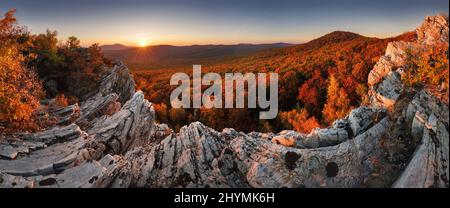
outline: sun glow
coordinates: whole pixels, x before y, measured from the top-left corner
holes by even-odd
[[[140,47],[144,47],[148,46],[149,42],[149,40],[147,39],[139,39],[138,42],[138,46]]]

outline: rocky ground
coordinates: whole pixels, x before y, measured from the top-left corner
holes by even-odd
[[[331,127],[315,130],[307,135],[292,131],[285,131],[278,133],[241,133],[229,128],[219,132],[196,122],[184,127],[177,134],[166,126],[155,122],[155,113],[150,102],[145,100],[142,91],[135,92],[135,84],[124,64],[116,64],[102,80],[98,91],[86,97],[82,103],[50,111],[59,119],[58,126],[38,133],[3,139],[0,145],[0,187],[290,187],[449,187],[449,144],[448,125],[449,107],[426,90],[414,92],[406,91],[401,82],[402,71],[407,70],[404,61],[406,48],[424,49],[437,42],[448,42],[448,17],[436,16],[426,18],[424,23],[417,29],[418,41],[413,43],[393,42],[388,45],[385,56],[381,57],[368,77],[370,105],[354,109],[346,118],[336,121]]]

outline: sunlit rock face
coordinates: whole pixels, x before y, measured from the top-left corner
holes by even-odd
[[[448,42],[448,17],[426,17],[424,24],[417,29],[418,41],[414,43],[394,42],[389,44],[384,55],[373,68],[368,78],[370,105],[352,110],[347,117],[336,121],[329,128],[315,129],[309,135],[291,131],[283,131],[279,133],[242,133],[229,128],[217,131],[198,122],[183,127],[177,134],[166,125],[156,123],[152,105],[140,91],[135,92],[135,84],[126,67],[118,62],[101,81],[98,89],[77,105],[54,110],[60,125],[38,133],[3,139],[0,145],[0,187],[290,187],[294,188],[331,187],[448,187],[448,156],[448,121],[449,115],[448,107],[425,90],[404,96],[401,78],[404,69],[404,51],[408,48],[416,50],[438,42]]]
[[[416,42],[406,42],[402,41],[392,42],[388,44],[385,55],[381,57],[369,74],[368,80],[369,90],[369,96],[371,100],[371,104],[375,107],[390,108],[394,105],[402,93],[404,88],[401,81],[401,78],[403,71],[409,69],[405,62],[407,57],[407,51],[418,52],[424,51],[432,45],[443,43],[448,44],[448,37],[449,33],[448,22],[448,16],[430,16],[425,18],[425,20],[420,27],[416,29],[417,36],[418,38]]]
[[[421,44],[425,44],[430,45],[442,42],[444,43],[448,43],[449,39],[449,33],[448,16],[438,15],[440,16],[429,16],[425,18],[425,20],[420,27],[416,29],[417,34],[418,38],[418,42]]]

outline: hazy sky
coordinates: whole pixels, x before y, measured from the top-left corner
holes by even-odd
[[[439,13],[448,13],[449,0],[373,0],[369,1],[357,0],[240,0],[222,0],[218,1],[192,0],[175,1],[171,0],[109,0],[74,0],[70,1],[62,0],[0,0],[0,12],[3,13],[12,8],[17,8],[17,15],[20,24],[25,25],[34,33],[41,33],[48,29],[57,30],[62,38],[74,35],[81,39],[84,45],[97,42],[101,44],[121,43],[129,45],[149,44],[147,45],[164,44],[184,45],[195,44],[267,43],[280,42],[298,43],[304,42],[336,30],[342,30],[354,32],[368,36],[385,37],[394,36],[417,27],[426,15],[433,15]]]

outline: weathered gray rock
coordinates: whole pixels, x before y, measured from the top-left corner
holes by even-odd
[[[15,176],[0,172],[0,187],[3,188],[34,188],[35,186],[35,184],[33,180],[29,180],[23,177],[19,176]]]
[[[432,97],[426,91],[421,91],[414,99],[411,103],[409,109],[415,109],[416,112],[411,124],[411,133],[414,138],[421,139],[421,143],[414,153],[411,160],[406,168],[393,187],[404,188],[418,188],[441,187],[449,187],[449,168],[448,170],[449,153],[448,116],[448,106]]]
[[[358,135],[365,131],[374,124],[380,119],[384,117],[384,113],[380,110],[363,106],[358,108],[351,111],[348,117],[349,125],[351,129],[353,137],[354,136]]]
[[[49,184],[57,187],[78,188],[100,188],[109,187],[112,182],[121,169],[123,167],[128,163],[118,156],[105,155],[101,160],[97,161],[89,161],[63,172],[62,174],[56,175],[53,179],[54,184]],[[50,177],[42,180],[48,180],[53,177]]]
[[[107,112],[108,108],[112,105],[116,105],[117,102],[119,98],[117,94],[113,93],[109,94],[105,96],[99,93],[83,102],[80,109],[81,109],[81,113],[80,117],[76,120],[76,122],[80,127],[85,128],[90,128],[95,123],[95,119],[107,114]]]
[[[398,67],[403,66],[406,64],[406,52],[408,49],[412,49],[412,43],[410,43],[403,41],[395,41],[397,42],[392,42],[388,43],[385,54],[385,56],[389,57],[390,62],[392,63],[394,67]]]
[[[63,127],[55,127],[51,129],[33,134],[28,135],[24,135],[18,138],[5,138],[0,144],[0,158],[11,159],[16,159],[17,156],[29,154],[37,150],[42,149],[52,144],[61,143],[79,138],[84,136],[84,134],[77,125],[73,124]]]
[[[140,147],[128,152],[125,156],[125,160],[131,162],[113,183],[117,187],[137,186],[142,187],[319,187],[323,186],[332,187],[355,187],[359,185],[365,176],[359,172],[364,169],[362,161],[367,160],[367,156],[379,151],[378,139],[388,126],[388,121],[385,119],[365,133],[353,139],[336,146],[322,149],[302,149],[290,148],[275,144],[269,140],[242,135],[228,131],[226,134],[217,132],[197,122],[181,129],[179,134],[169,136],[158,144],[152,146]],[[231,140],[225,139],[224,135],[241,135]],[[339,170],[335,170],[335,163]]]
[[[272,137],[271,141],[276,144],[280,144],[289,147],[306,148],[306,147],[303,143],[303,142],[307,136],[308,135],[300,133],[293,131],[282,131],[277,135]]]
[[[229,171],[233,166],[232,161],[223,161],[230,159],[226,154],[232,154],[231,150],[225,151],[226,140],[221,138],[220,133],[206,127],[197,121],[188,126],[182,127],[177,135],[171,134],[161,141],[150,146],[140,147],[127,153],[125,157],[127,161],[132,161],[130,166],[124,170],[123,176],[117,184],[129,184],[144,187],[242,187],[242,182],[232,175],[239,173],[233,173]],[[223,177],[222,172],[230,173]]]
[[[409,164],[400,177],[394,184],[393,187],[398,188],[431,188],[436,187],[444,188],[449,186],[448,179],[449,175],[448,168],[448,144],[449,146],[448,139],[449,135],[445,128],[440,128],[438,136],[434,132],[425,128],[424,130],[422,142],[414,154]]]
[[[72,163],[78,158],[79,152],[85,145],[85,140],[84,136],[79,138],[68,142],[56,144],[46,148],[34,151],[25,156],[12,160],[0,160],[0,172],[6,173],[11,175],[20,176],[26,176],[47,175],[60,172],[71,166]]]
[[[112,181],[119,172],[119,171],[128,163],[118,156],[105,155],[100,161],[89,161],[65,171],[60,174],[56,174],[32,176],[26,178],[19,176],[12,175],[4,173],[0,173],[0,187],[11,188],[94,188],[109,187]]]
[[[144,94],[140,91],[135,93],[129,101],[125,103],[121,110],[111,116],[105,115],[99,118],[93,126],[93,127],[86,132],[91,135],[97,140],[106,144],[109,151],[114,154],[118,154],[126,152],[130,148],[141,145],[147,140],[148,140],[153,133],[155,113],[149,102],[144,99]]]
[[[114,65],[114,66],[104,77],[101,81],[98,89],[97,93],[88,96],[88,98],[96,94],[99,94],[103,96],[106,96],[114,93],[118,95],[118,99],[120,103],[125,103],[134,95],[135,91],[135,83],[131,76],[127,67],[123,63],[119,62]]]
[[[2,157],[8,159],[14,159],[20,154],[28,154],[33,151],[46,147],[46,145],[44,142],[40,142],[20,141],[11,141],[13,142],[1,143],[0,144],[0,157]]]
[[[77,119],[79,118],[80,114],[80,107],[77,105],[79,104],[75,104],[65,107],[61,107],[54,109],[50,109],[49,111],[50,115],[56,117],[57,119],[57,124],[60,125],[68,125],[72,123]]]
[[[336,145],[348,139],[349,139],[349,135],[346,129],[336,128],[326,128],[324,129],[315,129],[308,135],[306,137],[302,142],[306,147],[311,148],[325,147],[328,146]]]
[[[38,142],[43,142],[47,144],[47,145],[57,143],[59,143],[72,140],[83,136],[84,132],[81,131],[79,127],[75,124],[70,124],[70,125],[62,127],[55,127],[45,131],[32,134],[24,136],[24,139],[29,141]]]
[[[391,108],[396,102],[400,96],[403,91],[403,85],[401,81],[401,77],[399,72],[397,71],[391,71],[384,79],[382,82],[375,86],[371,88],[370,97],[372,105],[378,107],[387,108]]]
[[[369,73],[368,80],[368,85],[371,86],[372,86],[378,83],[383,80],[383,78],[393,70],[395,66],[394,65],[391,61],[389,56],[382,56],[378,61],[374,67]]]

